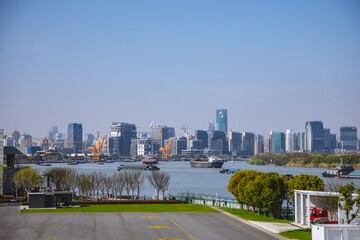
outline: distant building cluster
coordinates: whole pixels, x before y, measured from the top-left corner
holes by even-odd
[[[196,130],[187,134],[187,126],[181,126],[182,132],[179,136],[175,134],[175,128],[163,125],[158,126],[153,123],[149,126],[150,131],[139,131],[135,124],[122,122],[113,122],[110,128],[110,132],[103,137],[101,153],[113,157],[136,156],[150,156],[161,155],[160,149],[169,149],[169,155],[186,155],[209,154],[215,155],[226,154],[237,156],[250,157],[256,154],[267,152],[278,153],[301,152],[320,153],[343,154],[359,152],[359,140],[357,134],[357,127],[351,126],[340,127],[338,134],[331,133],[330,128],[324,128],[322,121],[309,121],[305,123],[304,132],[293,132],[289,129],[284,132],[278,131],[271,131],[265,135],[256,134],[252,132],[228,130],[228,109],[216,109],[215,122],[208,122],[207,130]],[[101,140],[99,131],[96,136],[90,133],[83,134],[83,128],[81,123],[68,123],[65,135],[58,132],[58,127],[51,127],[47,137],[41,138],[34,138],[28,133],[21,134],[16,128],[10,135],[4,135],[4,146],[15,146],[20,147],[29,154],[33,154],[41,152],[57,152],[61,154],[90,154],[89,147],[97,146]]]

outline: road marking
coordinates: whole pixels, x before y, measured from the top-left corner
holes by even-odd
[[[46,236],[55,240],[57,240],[57,238],[52,236]]]
[[[196,240],[195,238],[184,229],[178,224],[173,220],[171,219],[169,220],[172,222],[177,226],[188,235],[193,239]]]
[[[160,240],[185,240],[183,239],[177,239],[171,238],[167,238],[165,239],[157,239]]]
[[[159,217],[153,217],[149,216],[145,216],[140,218],[152,219],[157,218],[161,218]]]
[[[172,227],[166,226],[148,226],[148,228],[170,228]]]
[[[264,240],[265,240],[265,239],[256,234],[255,234],[240,226],[239,226],[236,224],[228,220],[213,213],[211,214],[229,223],[242,230],[254,236],[259,239]]]

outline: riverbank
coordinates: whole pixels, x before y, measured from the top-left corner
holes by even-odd
[[[360,155],[341,155],[321,154],[299,153],[276,154],[272,153],[261,153],[263,154],[258,154],[251,158],[248,162],[251,165],[268,165],[283,166],[292,167],[323,168],[327,168],[333,166],[340,165],[342,160],[343,165],[352,165],[356,169],[360,169]]]

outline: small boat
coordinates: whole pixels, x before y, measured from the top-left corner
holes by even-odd
[[[149,165],[158,164],[158,160],[156,158],[149,156],[145,157],[142,161],[142,164],[145,165]]]
[[[218,171],[222,174],[233,174],[241,170],[239,169],[222,169]]]
[[[346,176],[351,173],[355,170],[353,166],[351,165],[343,165],[342,162],[342,158],[341,160],[341,164],[338,166],[332,168],[328,168],[325,173],[324,171],[322,174],[323,177],[330,177],[328,178],[337,177],[342,177]]]
[[[49,163],[41,163],[38,165],[43,166],[53,166]]]

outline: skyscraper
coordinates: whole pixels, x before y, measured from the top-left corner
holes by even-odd
[[[113,143],[112,152],[110,153],[116,156],[130,156],[131,150],[131,139],[136,138],[137,134],[136,133],[136,128],[135,124],[131,124],[122,122],[113,122],[111,128],[110,138],[109,142]]]
[[[341,149],[350,150],[357,150],[357,128],[352,126],[343,126],[345,127],[340,127],[340,147]]]
[[[225,109],[217,109],[216,112],[216,131],[222,131],[226,133],[227,133],[228,125],[228,119],[227,110]]]
[[[242,149],[242,134],[243,133],[239,132],[230,131],[228,136],[229,140],[229,150],[231,154],[235,155],[239,155],[241,153]]]
[[[67,146],[68,148],[72,148],[75,147],[75,153],[81,153],[83,149],[82,142],[82,124],[80,123],[69,123],[67,127],[67,136],[66,140]]]
[[[196,130],[194,136],[196,140],[202,141],[200,149],[208,148],[208,132],[206,131],[200,130]]]
[[[320,121],[307,121],[305,125],[305,134],[306,146],[306,150],[312,153],[319,153],[324,151],[324,132],[323,123]]]
[[[254,155],[261,153],[265,152],[264,151],[264,137],[262,135],[256,134],[254,137]]]
[[[270,132],[271,140],[271,152],[279,154],[285,152],[285,134],[282,132],[278,132],[272,131]]]
[[[285,135],[285,152],[295,152],[293,151],[298,150],[297,145],[298,141],[297,140],[297,135],[292,133],[290,129],[287,129]]]
[[[214,131],[214,133],[209,133],[208,139],[209,141],[208,145],[210,149],[215,150],[221,151],[223,154],[227,154],[229,150],[228,145],[228,144],[225,132],[221,131]]]
[[[251,156],[255,155],[254,154],[254,133],[248,132],[242,132],[242,155]]]
[[[215,129],[214,122],[208,122],[207,128],[207,132],[212,133],[216,130]]]
[[[170,138],[175,136],[175,130],[173,127],[161,126],[154,126],[152,127],[151,128],[150,137],[153,142],[157,142],[160,146],[160,147],[164,147],[165,146],[164,141]]]

